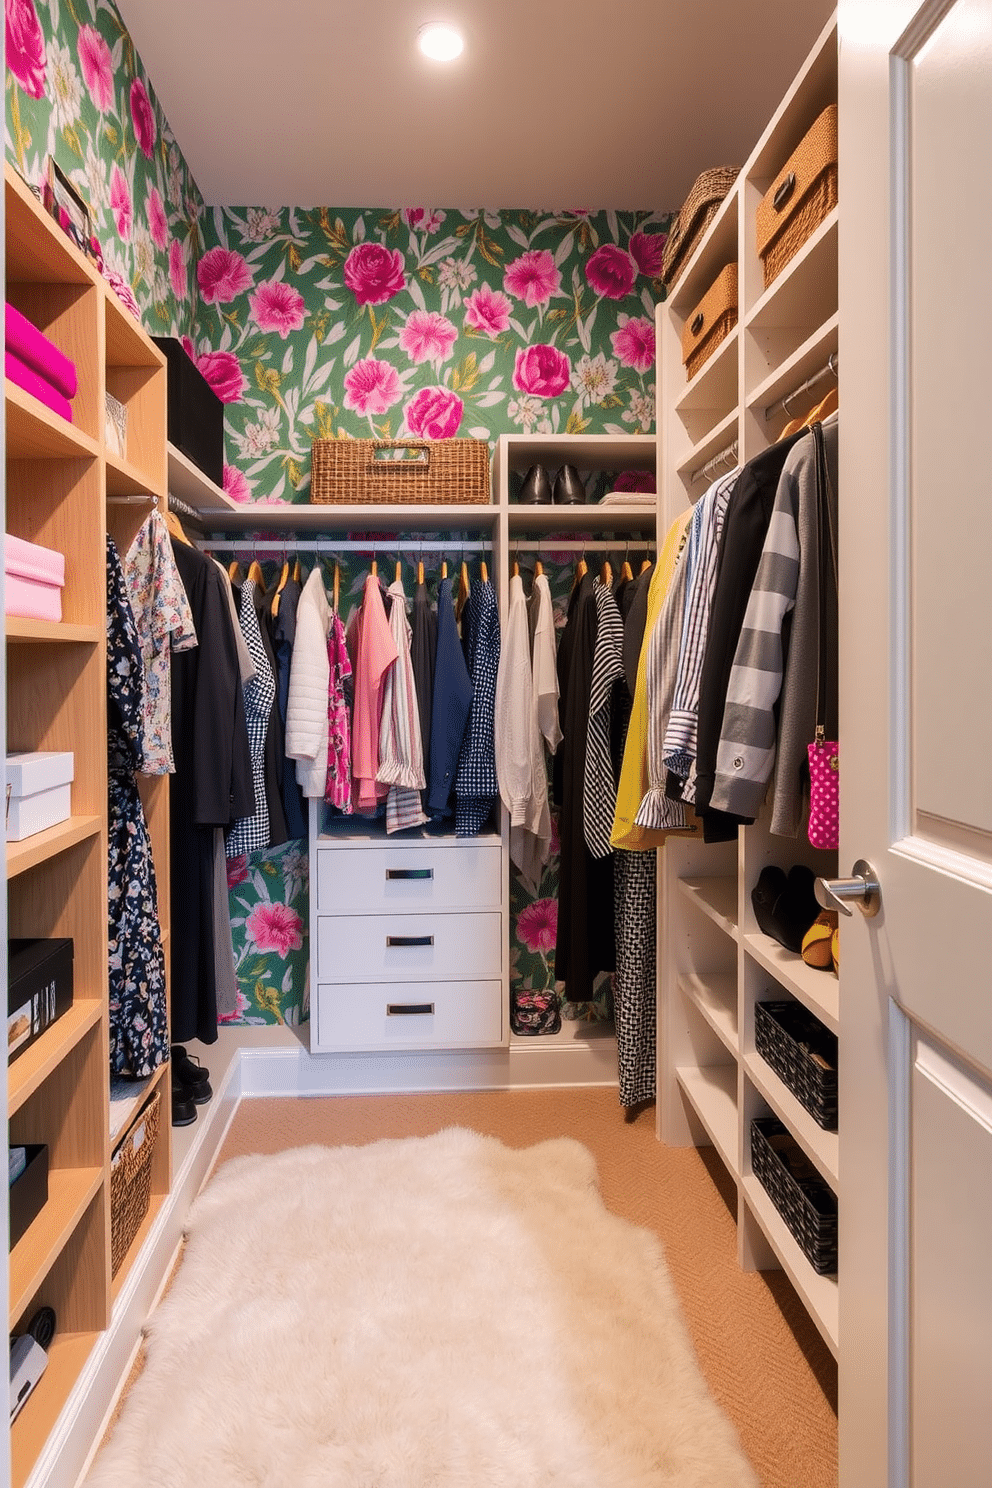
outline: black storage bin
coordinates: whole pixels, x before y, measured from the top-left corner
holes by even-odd
[[[836,1131],[838,1123],[837,1037],[798,1001],[773,1000],[755,1003],[755,1043],[757,1051],[820,1126],[826,1130]]]
[[[834,1274],[837,1270],[838,1244],[838,1209],[836,1196],[796,1142],[782,1122],[773,1116],[754,1118],[750,1125],[752,1170],[817,1274]]]
[[[9,1188],[9,1249],[13,1249],[46,1203],[48,1196],[48,1147],[44,1145],[28,1145],[25,1149],[27,1161],[26,1167]]]
[[[223,403],[191,359],[178,338],[154,336],[153,340],[167,358],[168,439],[197,466],[200,471],[220,487],[223,483],[224,443]]]
[[[73,999],[73,940],[69,938],[49,939],[11,939],[8,943],[8,1062],[13,1061],[58,1018],[71,1007]]]

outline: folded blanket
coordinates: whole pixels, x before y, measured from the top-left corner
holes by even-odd
[[[8,301],[5,306],[5,346],[25,364],[44,378],[64,397],[71,400],[77,392],[77,376],[75,364],[48,338],[12,305]]]
[[[4,568],[6,574],[62,586],[65,578],[65,559],[62,553],[25,540],[7,532],[4,538]]]
[[[72,422],[72,409],[68,399],[49,382],[8,349],[5,349],[5,376],[69,422]]]

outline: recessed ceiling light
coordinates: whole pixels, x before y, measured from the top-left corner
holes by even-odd
[[[418,32],[418,45],[423,54],[432,60],[443,61],[452,60],[460,54],[464,47],[463,37],[453,26],[443,23],[431,23],[421,27]]]

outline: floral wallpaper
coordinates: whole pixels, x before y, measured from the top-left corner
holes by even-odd
[[[228,882],[238,990],[238,1009],[219,1020],[223,1023],[298,1025],[308,1014],[306,1003],[308,952],[308,901],[309,871],[307,842],[293,841],[270,851],[228,859]]]
[[[48,157],[54,157],[88,206],[108,278],[125,300],[130,293],[145,329],[154,334],[180,334],[190,329],[196,309],[196,268],[200,252],[200,221],[205,206],[113,0],[6,0],[6,156],[30,185],[39,189],[46,178]]]
[[[353,210],[249,207],[212,209],[203,219],[204,249],[196,270],[202,312],[187,348],[226,405],[227,490],[235,501],[307,501],[312,438],[476,437],[494,442],[502,432],[643,433],[653,431],[655,379],[654,306],[664,295],[658,275],[669,217],[660,213],[463,211],[423,208]]]

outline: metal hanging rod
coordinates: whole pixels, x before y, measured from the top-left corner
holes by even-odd
[[[509,543],[509,555],[521,552],[533,552],[542,554],[546,557],[550,554],[564,551],[582,553],[592,551],[604,551],[619,552],[625,549],[634,550],[655,550],[657,545],[655,539],[641,539],[626,536],[613,540],[593,540],[586,542],[579,540],[549,540],[541,542],[532,540]]]
[[[838,378],[838,353],[834,352],[830,356],[826,365],[813,374],[795,389],[765,409],[764,418],[768,420],[784,410],[790,417],[794,416],[789,406],[790,402],[813,388],[828,377]]]
[[[250,554],[259,557],[266,556],[279,557],[288,552],[338,554],[342,553],[383,554],[408,553],[418,555],[432,553],[442,554],[479,552],[488,553],[492,551],[492,542],[475,540],[446,542],[379,539],[371,540],[347,540],[307,539],[302,536],[284,540],[216,539],[201,541],[197,545],[201,551]]]
[[[202,514],[184,501],[168,492],[168,506],[170,511],[202,526],[204,521]]]
[[[106,499],[108,504],[120,505],[143,504],[155,504],[157,500],[156,496],[150,493],[136,493],[116,496],[108,495]]]
[[[703,478],[723,466],[727,467],[727,474],[737,462],[738,452],[738,441],[734,439],[732,443],[709,459],[706,463],[693,472],[690,477],[690,484],[695,484],[699,479]]]

